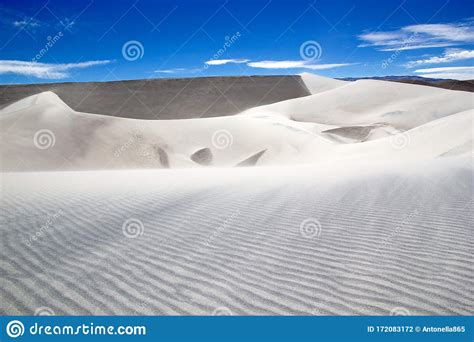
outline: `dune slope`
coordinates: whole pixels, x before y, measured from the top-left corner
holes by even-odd
[[[0,168],[4,171],[86,170],[103,169],[219,167],[243,166],[251,156],[259,155],[251,164],[259,166],[288,165],[359,158],[368,160],[397,158],[399,160],[428,159],[455,151],[457,146],[468,146],[472,141],[473,94],[379,81],[362,81],[341,84],[337,81],[337,86],[314,95],[255,108],[235,116],[184,120],[141,120],[75,112],[51,91],[26,98],[7,107],[0,111],[1,152]],[[320,82],[322,87],[335,85],[325,78],[312,78],[311,82]],[[393,91],[394,84],[398,86],[397,92]]]

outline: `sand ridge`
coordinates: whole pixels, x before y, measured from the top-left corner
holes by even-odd
[[[364,80],[353,82],[343,82],[318,76],[302,75],[309,89],[319,89],[315,94],[250,109],[237,115],[202,119],[170,120],[141,120],[78,112],[67,105],[54,93],[46,92],[28,97],[6,107],[0,111],[0,130],[2,142],[0,168],[5,171],[89,170],[100,169],[229,167],[245,164],[251,156],[260,155],[250,164],[260,166],[289,165],[355,158],[395,158],[399,160],[428,159],[455,151],[457,146],[466,146],[473,140],[471,134],[474,94],[384,81]],[[444,139],[436,139],[441,133]]]

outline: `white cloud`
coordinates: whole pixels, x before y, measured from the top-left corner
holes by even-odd
[[[358,36],[365,43],[358,45],[362,47],[372,46],[377,48],[382,51],[407,50],[438,47],[445,47],[474,42],[474,27],[472,21],[467,23],[433,24],[425,24],[405,26],[400,29],[395,31],[370,33],[362,34]]]
[[[449,67],[431,68],[421,69],[415,70],[415,72],[420,73],[442,72],[450,72],[455,71],[460,72],[469,71],[473,71],[474,73],[474,66],[460,66],[458,67]]]
[[[474,80],[474,72],[470,73],[438,73],[428,74],[418,75],[425,78],[443,79],[462,80]]]
[[[474,50],[451,49],[447,49],[442,56],[436,56],[421,60],[412,61],[406,64],[407,67],[414,67],[423,65],[428,64],[433,64],[448,63],[456,61],[465,60],[474,58]]]
[[[219,59],[221,60],[215,59],[217,60],[210,60],[205,62],[205,64],[210,65],[222,65],[230,63],[235,63],[237,64],[250,62],[249,61],[248,59]]]
[[[31,18],[25,17],[24,19],[18,20],[13,21],[13,26],[20,28],[36,28],[42,25],[41,24],[37,19]]]
[[[175,68],[173,69],[166,69],[156,70],[153,72],[158,73],[165,73],[169,74],[181,72],[186,71],[186,69],[184,68]]]
[[[380,48],[379,51],[398,51],[413,50],[418,49],[435,48],[446,47],[454,45],[451,43],[419,43],[415,44],[412,42],[404,42],[402,43],[398,43],[394,46],[392,47]]]
[[[391,41],[396,41],[403,37],[402,33],[396,32],[375,32],[373,33],[369,33],[360,35],[359,38],[370,42]]]
[[[253,62],[247,63],[248,66],[256,68],[273,69],[284,69],[301,68],[315,70],[322,70],[351,65],[354,63],[325,64],[311,64],[310,61],[299,60],[293,61],[289,60],[283,61],[277,61],[267,60],[265,61]]]
[[[403,30],[407,32],[424,34],[441,39],[452,41],[466,42],[470,42],[474,41],[474,28],[472,25],[462,24],[422,24],[418,25],[413,25],[404,27]]]
[[[202,69],[200,68],[189,69],[185,68],[172,68],[170,69],[162,69],[156,70],[153,72],[158,73],[170,74],[179,73],[196,73],[202,71]]]
[[[449,67],[433,68],[419,69],[414,72],[421,74],[418,76],[429,78],[451,79],[464,80],[469,80],[474,79],[474,67],[468,66],[462,66],[458,67]]]
[[[50,64],[26,61],[6,60],[0,60],[0,74],[5,74],[9,73],[16,74],[44,79],[58,79],[67,78],[69,75],[69,71],[73,69],[80,69],[94,66],[107,64],[111,62],[110,60],[90,61],[77,63],[57,64]]]

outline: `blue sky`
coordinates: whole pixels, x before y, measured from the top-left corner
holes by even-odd
[[[292,74],[311,72],[331,77],[350,77],[396,75],[413,75],[442,78],[474,79],[474,1],[439,0],[423,1],[301,1],[297,0],[183,1],[112,1],[0,0],[0,84],[89,81],[105,81],[159,77],[191,77],[221,75],[256,75]]]

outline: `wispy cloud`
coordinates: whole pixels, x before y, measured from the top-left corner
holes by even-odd
[[[214,60],[210,60],[205,62],[205,64],[210,65],[223,65],[227,64],[232,63],[238,64],[245,63],[249,62],[249,59],[218,59]]]
[[[50,26],[45,22],[40,20],[35,17],[32,17],[21,11],[16,10],[0,5],[0,26],[2,26],[2,30],[8,30],[12,29],[17,30],[26,30],[34,32],[38,29]]]
[[[172,69],[166,69],[156,70],[153,72],[158,73],[164,73],[169,74],[183,72],[187,70],[188,69],[182,68],[174,68]]]
[[[34,77],[44,79],[60,79],[69,77],[69,71],[76,69],[81,69],[99,65],[109,64],[111,60],[89,61],[77,63],[57,64],[51,64],[34,62],[10,60],[0,60],[0,74],[8,74],[8,73]]]
[[[408,32],[426,34],[432,37],[439,39],[443,39],[448,41],[467,42],[472,42],[474,39],[474,29],[472,21],[471,23],[467,23],[459,24],[461,23],[441,24],[427,24],[411,25],[403,28],[403,30]]]
[[[419,76],[429,78],[451,79],[464,80],[470,80],[474,79],[474,66],[461,66],[457,67],[449,67],[433,68],[419,69],[414,71],[419,74]]]
[[[407,67],[417,67],[422,65],[431,64],[436,64],[447,63],[464,60],[474,59],[474,50],[452,49],[446,49],[442,56],[435,56],[425,59],[418,60],[412,61],[406,64]]]
[[[472,21],[464,23],[434,24],[423,24],[406,26],[396,31],[368,33],[359,35],[358,38],[365,42],[359,45],[361,47],[375,47],[382,51],[409,50],[425,48],[442,47],[452,46],[474,42],[474,25]]]
[[[351,65],[355,63],[348,63],[326,64],[313,64],[309,61],[299,60],[286,60],[282,61],[264,60],[266,61],[251,62],[246,64],[249,66],[254,68],[275,69],[294,69],[299,68],[315,70],[322,70],[329,69]]]
[[[14,20],[13,22],[13,26],[19,28],[37,28],[41,26],[41,22],[33,18],[27,17],[24,18],[20,20]]]
[[[203,70],[204,69],[198,68],[194,68],[190,69],[186,68],[173,68],[169,69],[163,69],[155,70],[152,72],[157,73],[169,74],[184,73],[197,73]]]
[[[441,72],[462,71],[474,71],[474,66],[460,66],[456,67],[449,67],[431,68],[421,69],[415,70],[415,72],[420,73],[437,72]]]

